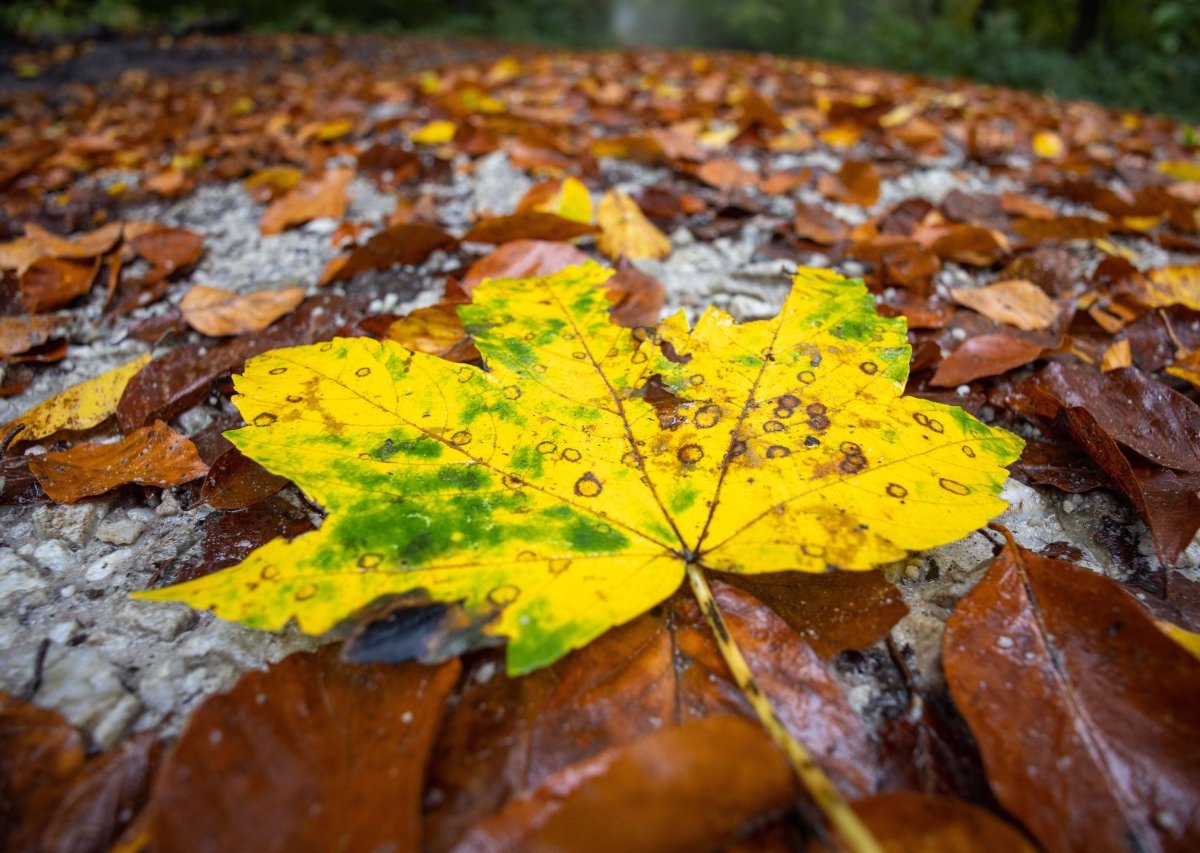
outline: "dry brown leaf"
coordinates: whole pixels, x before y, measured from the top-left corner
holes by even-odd
[[[23,274],[28,267],[45,254],[40,246],[34,241],[26,237],[21,237],[0,245],[0,269],[12,269],[19,275]]]
[[[131,483],[168,487],[179,485],[204,476],[208,470],[190,440],[172,430],[161,420],[154,424],[140,429],[115,444],[87,443],[64,451],[29,457],[29,467],[41,486],[52,499],[65,503],[72,503],[86,497],[101,494],[119,486]]]
[[[304,288],[296,287],[242,294],[203,285],[195,285],[182,299],[179,307],[187,323],[201,333],[215,337],[260,331],[276,320],[295,309],[304,298]]]
[[[263,235],[277,234],[289,228],[319,218],[330,218],[339,219],[344,215],[348,202],[347,188],[354,174],[351,169],[334,169],[327,172],[318,180],[305,181],[286,195],[271,203],[263,215],[259,228]]]
[[[880,175],[876,166],[870,162],[847,160],[835,174],[822,174],[818,181],[817,188],[820,193],[833,201],[865,207],[869,207],[875,204],[879,197],[881,185]]]
[[[568,243],[542,240],[516,240],[500,246],[473,264],[468,270],[460,284],[468,293],[483,280],[490,278],[526,278],[552,274],[568,266],[582,264],[590,259],[588,255]]]
[[[21,354],[48,341],[54,332],[64,324],[65,318],[54,316],[24,316],[20,317],[0,317],[0,359],[7,359]]]
[[[65,238],[55,234],[33,223],[25,223],[25,235],[37,245],[45,256],[58,259],[79,260],[89,260],[105,254],[114,248],[122,236],[122,223],[111,223],[91,232],[75,238]]]
[[[349,254],[333,259],[323,272],[320,281],[321,285],[350,279],[361,272],[386,269],[403,264],[416,264],[425,261],[434,251],[451,249],[459,243],[454,237],[438,228],[429,225],[416,223],[397,223],[374,235],[364,244],[353,248]]]
[[[99,268],[99,261],[65,260],[42,257],[29,266],[20,277],[19,282],[22,300],[28,310],[35,313],[63,307],[90,290]]]
[[[590,224],[573,220],[551,213],[529,210],[504,216],[486,218],[476,222],[462,238],[462,242],[472,242],[498,245],[517,240],[530,239],[554,241],[562,241],[597,232],[596,227]]]
[[[613,259],[624,257],[631,260],[665,258],[672,250],[670,240],[647,219],[635,201],[627,194],[619,190],[611,190],[604,195],[597,209],[597,222],[603,230],[597,240],[600,250]]]
[[[995,321],[1008,324],[1027,331],[1047,329],[1058,318],[1059,307],[1037,284],[1024,280],[1012,280],[998,282],[978,288],[955,288],[950,291],[955,301],[974,310]]]
[[[697,170],[696,174],[699,179],[710,186],[723,192],[728,192],[735,189],[745,189],[758,186],[758,176],[744,168],[735,161],[729,158],[720,158],[703,163]]]

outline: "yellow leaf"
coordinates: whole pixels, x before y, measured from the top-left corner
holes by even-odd
[[[60,430],[84,430],[98,425],[114,413],[126,384],[152,358],[149,353],[125,364],[69,388],[39,404],[0,429],[0,435],[7,435],[12,427],[18,427],[13,442],[33,441],[51,435]]]
[[[532,211],[551,213],[568,220],[588,224],[592,223],[593,211],[591,197],[586,185],[576,178],[568,177],[560,181],[550,181],[536,185],[529,190],[516,207],[517,212]]]
[[[597,224],[603,229],[597,240],[600,250],[613,259],[624,257],[632,260],[643,259],[660,259],[670,254],[672,247],[668,238],[648,220],[636,202],[627,194],[619,190],[611,190],[603,196],[597,210]]]
[[[1200,182],[1200,162],[1184,161],[1163,161],[1156,166],[1160,172],[1178,181]]]
[[[985,426],[958,408],[902,396],[910,355],[903,319],[879,319],[864,284],[818,270],[801,270],[779,317],[741,325],[711,307],[691,331],[680,316],[665,322],[656,336],[612,325],[604,285],[612,272],[590,263],[541,278],[486,280],[459,311],[487,367],[453,364],[385,341],[356,338],[268,352],[248,362],[233,399],[250,426],[227,435],[240,450],[272,471],[289,477],[328,513],[320,529],[291,540],[273,540],[235,567],[139,597],[183,601],[258,628],[278,629],[292,619],[306,632],[323,633],[381,596],[412,593],[464,606],[485,635],[508,640],[508,669],[515,674],[543,666],[662,601],[679,586],[688,563],[728,572],[862,570],[966,535],[1005,508],[997,493],[1024,443],[1003,430]],[[678,398],[668,413],[646,400],[645,383],[655,373]],[[665,358],[663,340],[687,361]]]
[[[414,143],[426,145],[438,145],[447,143],[453,139],[457,132],[457,128],[454,122],[447,120],[435,120],[418,129],[411,134],[411,138]]]
[[[1165,307],[1173,305],[1181,305],[1194,310],[1200,310],[1200,266],[1173,266],[1151,270],[1148,274],[1148,281],[1143,292],[1138,294],[1140,300],[1150,307]]]
[[[1032,143],[1033,151],[1041,159],[1060,159],[1063,155],[1066,148],[1062,139],[1056,132],[1045,130],[1035,132]]]

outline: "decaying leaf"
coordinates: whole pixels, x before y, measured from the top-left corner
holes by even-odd
[[[954,699],[979,743],[992,789],[1002,804],[1050,851],[1190,850],[1200,842],[1200,662],[1159,630],[1152,616],[1113,580],[1069,563],[1040,557],[1008,541],[977,588],[957,606],[947,626],[944,644],[946,674]]]
[[[121,238],[123,227],[121,223],[111,223],[96,230],[73,239],[61,237],[33,223],[26,223],[25,228],[26,236],[36,244],[46,256],[59,259],[73,259],[82,260],[96,258],[112,250]]]
[[[332,169],[318,179],[303,181],[286,195],[271,203],[264,213],[260,225],[262,235],[271,235],[280,233],[288,228],[319,218],[340,218],[344,215],[348,202],[347,188],[354,174],[350,169]]]
[[[981,377],[998,375],[1031,362],[1042,354],[1044,347],[1033,341],[1006,334],[989,334],[969,338],[951,354],[942,360],[929,384],[942,387],[954,387]]]
[[[1195,310],[1200,310],[1200,265],[1167,267],[1151,270],[1143,283],[1143,290],[1137,295],[1148,307],[1163,307],[1173,305],[1182,305]]]
[[[623,257],[631,260],[663,258],[670,254],[672,247],[669,239],[649,221],[635,201],[627,194],[619,190],[606,192],[597,209],[597,223],[603,229],[597,240],[600,250],[609,257],[615,259]]]
[[[1047,329],[1059,315],[1059,307],[1034,283],[1023,280],[1000,281],[980,288],[956,288],[951,290],[951,296],[959,303],[975,310],[991,319],[1028,331]]]
[[[438,356],[457,362],[469,362],[479,359],[479,353],[469,339],[455,304],[442,302],[432,306],[416,309],[388,327],[387,338],[411,350]]]
[[[203,285],[196,285],[191,288],[180,303],[180,309],[187,323],[201,333],[213,336],[222,336],[262,330],[280,317],[295,309],[304,298],[304,288],[293,287],[242,294]]]
[[[545,665],[669,596],[679,585],[688,561],[731,573],[866,568],[964,535],[1004,508],[997,495],[1022,442],[1004,431],[984,426],[957,409],[901,395],[910,354],[902,321],[879,318],[865,286],[819,270],[802,270],[779,317],[737,326],[726,313],[710,308],[691,332],[680,315],[662,326],[661,337],[681,360],[666,359],[655,337],[611,325],[602,286],[611,272],[588,264],[539,279],[486,281],[459,310],[489,369],[453,364],[386,342],[350,338],[266,354],[248,363],[236,400],[249,426],[229,435],[234,445],[272,471],[290,477],[330,513],[319,532],[266,545],[238,567],[143,597],[185,601],[257,627],[275,628],[294,618],[305,631],[322,633],[380,596],[418,589],[487,616],[486,635],[508,638],[508,669],[520,673]],[[652,374],[680,401],[666,429],[643,394]]]
[[[515,212],[536,211],[551,213],[566,219],[582,223],[591,223],[593,216],[593,208],[590,194],[585,184],[577,178],[569,177],[562,180],[547,181],[532,187],[518,203]]]
[[[580,221],[553,213],[534,210],[528,210],[513,214],[483,219],[475,223],[461,239],[465,242],[474,242],[499,245],[516,240],[535,240],[564,241],[595,232],[596,228],[588,222]]]
[[[0,431],[0,435],[7,435],[14,426],[18,428],[12,439],[13,443],[31,441],[49,436],[60,430],[84,430],[99,424],[114,413],[125,387],[133,376],[152,359],[148,353],[139,358],[71,387],[27,411]]]
[[[526,278],[549,275],[567,267],[584,263],[589,260],[587,255],[569,243],[543,240],[515,240],[501,245],[471,266],[463,278],[462,285],[469,292],[476,285],[488,278]]]
[[[43,316],[0,317],[0,358],[5,360],[23,353],[48,341],[54,332],[66,324],[63,317],[41,315]]]
[[[414,264],[423,262],[436,250],[453,248],[458,242],[455,238],[438,228],[418,223],[401,223],[391,226],[370,238],[365,244],[356,247],[346,256],[334,259],[321,276],[321,284],[351,279],[360,272],[387,269],[400,264]]]
[[[29,311],[37,313],[62,307],[90,291],[99,267],[98,262],[83,260],[72,260],[42,257],[29,266],[20,276],[20,289],[23,302]]]
[[[203,477],[209,469],[199,457],[192,442],[160,421],[136,431],[123,440],[112,444],[88,443],[62,451],[49,453],[29,458],[29,468],[48,495],[56,501],[70,503],[85,497],[101,494],[115,487],[129,483],[170,487]]]
[[[420,809],[424,768],[446,696],[457,676],[457,661],[434,668],[419,666],[364,666],[339,662],[337,646],[328,646],[315,653],[296,653],[265,672],[248,672],[230,692],[210,698],[192,715],[187,728],[157,774],[137,835],[159,850],[195,849],[256,850],[291,848],[334,850],[419,849],[422,834]]]

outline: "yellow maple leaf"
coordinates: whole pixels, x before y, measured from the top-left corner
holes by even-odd
[[[612,325],[603,285],[612,272],[590,263],[545,277],[485,281],[459,311],[487,367],[453,364],[390,342],[359,338],[273,351],[252,359],[236,382],[236,404],[250,426],[228,434],[238,449],[274,472],[291,478],[329,513],[321,529],[290,541],[274,540],[233,568],[141,597],[183,601],[255,627],[276,629],[293,619],[307,632],[325,632],[380,596],[416,591],[485,616],[484,633],[508,639],[508,668],[516,674],[545,665],[668,597],[680,584],[688,565],[742,573],[865,569],[964,536],[1004,509],[998,493],[1023,442],[1001,429],[985,426],[958,408],[902,396],[910,355],[902,319],[880,319],[863,284],[817,270],[801,270],[778,317],[740,325],[711,307],[691,330],[679,315],[653,335]],[[645,399],[646,382],[655,373],[679,401],[664,413]]]
[[[457,127],[454,122],[447,120],[436,120],[430,122],[414,131],[410,138],[415,143],[425,145],[439,145],[447,143],[453,139],[457,132]]]
[[[660,259],[670,254],[672,247],[669,240],[645,215],[634,199],[621,190],[611,190],[604,195],[597,209],[596,219],[603,232],[597,238],[599,249],[611,258],[644,259]]]

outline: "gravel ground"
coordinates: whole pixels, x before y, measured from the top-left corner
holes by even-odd
[[[153,507],[123,496],[89,500],[73,506],[5,507],[0,515],[0,688],[61,711],[106,748],[133,732],[154,728],[175,733],[200,699],[230,686],[242,672],[321,642],[294,632],[274,634],[245,629],[177,604],[132,601],[127,593],[144,588],[161,565],[185,561],[196,551],[207,508],[186,509],[170,490]],[[189,228],[205,236],[205,257],[191,275],[174,285],[168,300],[176,302],[192,284],[202,283],[243,291],[299,283],[315,293],[315,279],[334,253],[328,238],[336,223],[325,219],[277,236],[259,237],[260,208],[238,184],[205,186],[183,201],[128,210],[129,219],[150,219]],[[667,260],[638,265],[667,286],[669,310],[684,309],[693,315],[713,303],[744,319],[771,316],[789,288],[788,263],[760,258],[755,251],[767,239],[770,215],[790,215],[791,198],[768,201],[765,215],[748,219],[738,234],[704,243],[682,228],[671,235],[675,250]],[[1157,566],[1146,530],[1125,505],[1104,492],[1072,497],[1011,482],[1004,493],[1012,505],[1001,519],[1023,546],[1036,549],[1061,541],[1080,549],[1084,565],[1120,578],[1130,561],[1113,559],[1113,531],[1147,570]],[[893,639],[912,646],[919,678],[936,683],[941,632],[952,605],[981,577],[994,545],[988,534],[979,533],[887,569],[912,611],[894,629]],[[148,350],[146,345],[99,325],[100,307],[97,302],[72,330],[70,359],[43,371],[24,394],[0,401],[0,424],[58,391]],[[476,211],[509,212],[531,182],[500,153],[482,159],[435,190],[439,209],[447,228],[460,234]],[[942,162],[885,183],[878,209],[915,195],[937,202],[951,189],[997,192],[1008,188],[952,151]],[[437,254],[414,272],[383,274],[376,310],[403,312],[438,300],[449,259]],[[391,211],[395,201],[358,179],[347,219],[381,221]],[[842,665],[839,673],[855,706],[868,711],[883,688],[867,668]],[[632,189],[664,177],[653,169],[606,161],[601,164],[608,182]],[[822,152],[804,157],[778,155],[776,168],[837,167],[838,159]],[[940,274],[939,288],[984,281],[952,263]],[[206,424],[215,411],[203,404],[181,416],[176,425],[189,432]],[[1179,568],[1199,580],[1200,549],[1194,542]],[[1166,255],[1142,242],[1135,246],[1149,266],[1166,263]],[[841,206],[835,211],[848,221],[861,220],[869,212]],[[840,271],[851,274],[861,271],[849,262]],[[818,266],[827,261],[815,254],[807,260]]]

